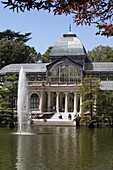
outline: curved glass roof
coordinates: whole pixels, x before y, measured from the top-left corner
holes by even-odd
[[[113,90],[113,81],[101,81],[100,84],[101,90]]]
[[[50,63],[38,63],[36,64],[11,64],[4,67],[0,70],[0,74],[11,73],[19,73],[19,72],[21,68],[22,65],[25,72],[46,72],[46,66]]]
[[[70,56],[85,55],[86,57],[86,52],[84,48],[84,47],[81,42],[76,36],[76,35],[71,32],[66,33],[68,34],[64,34],[62,38],[58,40],[54,46],[53,47],[51,51],[50,56]]]
[[[87,70],[98,71],[113,71],[113,62],[93,62],[92,64],[92,68],[89,67],[91,66],[90,64]]]

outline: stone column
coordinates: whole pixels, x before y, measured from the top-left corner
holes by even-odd
[[[42,114],[43,108],[42,110],[43,104],[43,92],[41,92],[40,95],[40,104],[39,109]]]
[[[66,93],[65,96],[65,113],[69,112],[68,111],[68,93]]]
[[[97,106],[96,108],[97,104],[97,98],[96,94],[95,94],[94,107],[94,112],[96,115],[96,110]]]
[[[48,104],[47,102],[48,106],[48,111],[51,111],[51,92],[46,93],[48,94]]]
[[[77,94],[78,93],[74,92],[74,113],[77,113]]]
[[[80,115],[82,111],[82,97],[80,95]]]
[[[59,113],[59,92],[57,92],[56,95],[56,112]]]

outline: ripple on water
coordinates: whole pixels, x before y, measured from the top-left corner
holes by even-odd
[[[34,133],[26,132],[16,132],[11,134],[18,135],[36,135]]]

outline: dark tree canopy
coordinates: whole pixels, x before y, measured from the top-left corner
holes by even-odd
[[[25,63],[31,63],[35,62],[35,58],[37,58],[37,53],[33,47],[30,47],[21,42],[14,41],[10,40],[1,40],[0,43],[0,68],[1,68],[9,64]]]
[[[43,55],[42,57],[42,61],[43,63],[47,63],[50,62],[50,57],[49,56],[51,52],[51,50],[53,47],[51,45]]]
[[[7,117],[8,119],[8,117],[13,119],[14,112],[15,106],[16,108],[14,100],[17,96],[17,90],[18,80],[17,76],[13,74],[14,75],[7,75],[1,78],[0,85],[1,86],[0,89],[0,122],[4,120],[4,121],[6,120],[8,121]]]
[[[29,36],[32,33],[20,34],[20,32],[16,32],[9,30],[5,30],[7,31],[0,32],[0,68],[1,68],[9,64],[20,63],[32,63],[39,59],[36,51],[34,48],[27,45],[24,43],[26,42],[30,39]]]
[[[113,47],[108,46],[104,46],[100,45],[101,46],[98,46],[91,51],[88,51],[88,58],[93,62],[113,62]]]
[[[21,11],[24,12],[25,10],[29,10],[34,9],[38,10],[38,11],[42,9],[43,10],[51,11],[56,15],[66,14],[65,15],[71,14],[73,15],[73,19],[74,21],[77,25],[81,25],[85,24],[86,25],[90,25],[94,24],[98,27],[99,31],[96,33],[99,34],[107,36],[113,36],[113,1],[111,0],[5,0],[7,1],[2,0],[2,2],[5,6],[3,7],[9,7],[10,10],[17,10],[17,12]]]
[[[97,104],[99,102],[96,100],[100,89],[99,79],[95,77],[89,76],[90,77],[86,76],[83,80],[82,82],[82,86],[80,88],[80,94],[82,98],[82,114],[84,115],[86,113],[90,113],[91,117],[92,117],[93,113],[98,112],[97,109],[95,110],[96,107],[95,100]]]
[[[98,104],[97,102],[98,113],[106,115],[110,115],[113,116],[113,92],[111,91],[106,90],[104,91],[100,91],[99,95],[98,96]]]
[[[12,31],[9,29],[6,30],[2,32],[0,32],[0,40],[12,40],[23,41],[21,42],[25,43],[32,38],[28,37],[32,34],[30,33],[20,34],[20,32],[16,32]]]

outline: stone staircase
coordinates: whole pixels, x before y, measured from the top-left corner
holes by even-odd
[[[65,120],[61,119],[57,120],[53,119],[55,120],[51,119],[48,119],[48,120],[44,122],[43,120],[38,120],[33,122],[34,125],[41,126],[76,126],[76,122],[71,120]]]

